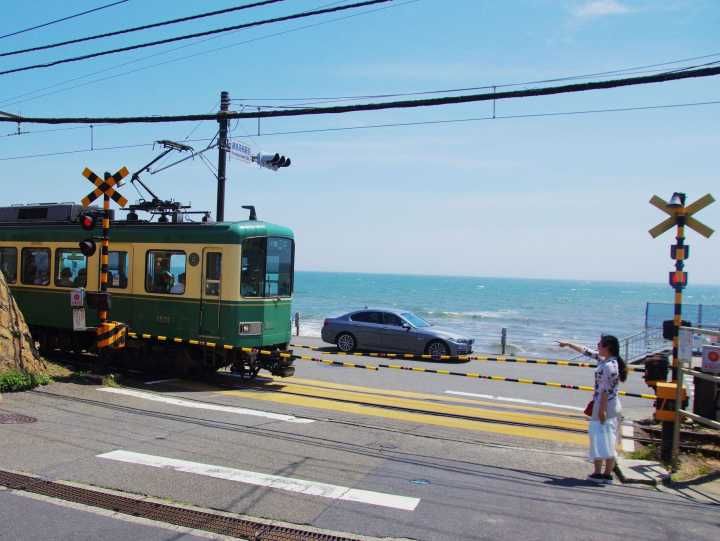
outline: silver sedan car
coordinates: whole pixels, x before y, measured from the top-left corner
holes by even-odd
[[[389,309],[364,309],[347,313],[338,317],[325,319],[321,334],[323,341],[337,345],[339,351],[350,352],[357,350],[369,350],[434,355],[432,356],[449,355],[454,356],[472,353],[472,339],[451,330],[438,328],[409,311]]]

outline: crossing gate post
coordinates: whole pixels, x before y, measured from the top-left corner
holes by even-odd
[[[123,207],[127,204],[127,200],[114,188],[129,172],[125,166],[113,175],[106,171],[103,181],[87,167],[83,172],[83,176],[96,186],[95,190],[82,199],[81,204],[86,207],[102,194],[103,198],[103,211],[101,247],[101,268],[98,301],[98,314],[99,324],[96,330],[96,346],[101,353],[105,348],[119,349],[125,347],[127,332],[127,326],[122,323],[110,320],[110,296],[108,290],[109,242],[110,218],[110,198]]]
[[[713,234],[713,230],[692,217],[693,214],[713,203],[715,198],[707,194],[686,207],[686,193],[675,192],[668,203],[655,194],[649,202],[670,216],[648,231],[655,238],[676,225],[676,244],[671,246],[671,258],[675,260],[675,271],[669,272],[669,284],[675,291],[672,342],[672,367],[671,378],[673,387],[668,392],[674,392],[674,414],[664,414],[664,412],[656,412],[656,419],[662,420],[662,444],[661,455],[663,460],[672,463],[672,468],[677,469],[677,451],[679,447],[679,438],[680,424],[679,405],[683,398],[682,379],[677,377],[680,371],[679,354],[679,335],[682,324],[682,290],[686,287],[688,278],[684,268],[684,262],[689,256],[689,246],[685,244],[685,229],[686,225],[707,238]],[[657,383],[658,404],[664,403],[660,401],[661,383]],[[665,397],[666,401],[671,397]]]

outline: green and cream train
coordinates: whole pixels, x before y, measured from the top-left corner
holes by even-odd
[[[184,371],[188,369],[213,370],[228,365],[245,376],[254,377],[262,367],[277,375],[288,376],[294,372],[290,356],[279,354],[286,350],[290,339],[290,326],[294,273],[294,238],[290,228],[255,220],[215,223],[190,223],[174,220],[163,223],[139,220],[111,221],[108,290],[111,294],[110,319],[125,323],[138,340],[129,340],[121,354],[148,367],[159,362],[173,364]],[[74,332],[70,293],[74,288],[84,288],[89,292],[98,290],[100,270],[100,250],[90,257],[84,256],[77,243],[89,236],[78,223],[84,211],[78,204],[44,204],[0,208],[0,266],[40,348],[73,350],[92,349],[93,332]],[[88,329],[97,323],[94,311],[86,310]],[[272,351],[271,355],[257,355],[257,349]],[[100,227],[91,234],[100,235]]]

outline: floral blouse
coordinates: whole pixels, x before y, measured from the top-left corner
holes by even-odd
[[[592,419],[597,421],[601,393],[606,391],[608,400],[606,417],[611,418],[619,416],[621,412],[621,404],[618,396],[619,384],[619,369],[618,362],[616,357],[609,357],[605,359],[600,358],[597,352],[586,348],[584,354],[597,360],[598,362],[594,375],[595,381],[593,398],[594,402]]]

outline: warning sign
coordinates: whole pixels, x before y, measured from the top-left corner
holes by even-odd
[[[703,356],[702,357],[702,367],[703,371],[708,372],[720,373],[720,346],[704,346],[702,349]]]

